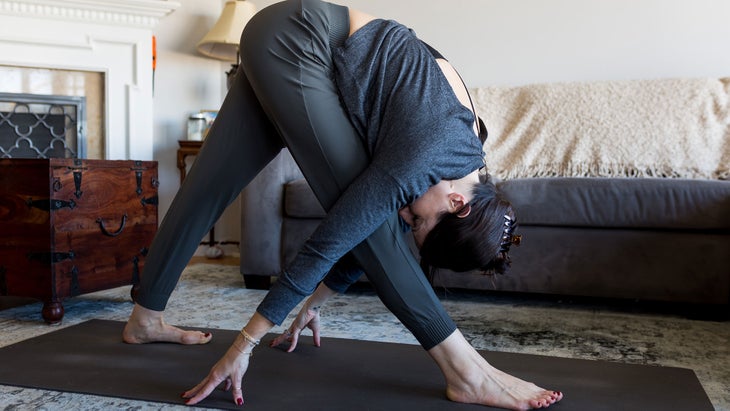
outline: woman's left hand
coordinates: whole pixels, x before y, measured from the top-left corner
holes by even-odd
[[[248,367],[253,347],[248,344],[244,341],[240,341],[240,336],[232,345],[225,354],[213,367],[206,378],[194,387],[182,394],[182,398],[186,399],[186,405],[194,405],[206,398],[220,384],[225,383],[224,389],[227,391],[232,389],[233,401],[239,405],[243,405],[242,380],[244,375]]]
[[[311,329],[313,333],[314,344],[318,347],[320,346],[320,311],[318,306],[310,308],[309,309],[306,303],[288,329],[286,329],[281,335],[277,337],[271,342],[270,346],[273,347],[277,346],[287,340],[290,344],[290,345],[286,352],[291,352],[296,348],[301,331],[305,328]]]

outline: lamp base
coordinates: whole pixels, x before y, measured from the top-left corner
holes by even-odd
[[[239,68],[239,64],[232,64],[230,70],[226,72],[227,78],[227,89],[230,89],[232,85],[235,78],[235,76]]]

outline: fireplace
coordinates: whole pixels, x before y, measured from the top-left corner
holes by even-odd
[[[104,74],[99,72],[33,68],[0,65],[0,157],[12,158],[31,157],[34,150],[28,151],[29,141],[23,136],[31,132],[33,136],[44,135],[52,135],[56,145],[60,144],[59,139],[63,139],[68,149],[63,156],[57,149],[49,156],[36,154],[35,158],[52,157],[66,157],[94,159],[105,159],[105,104]],[[64,122],[65,134],[62,138],[59,121],[61,112],[65,117]],[[34,144],[40,153],[44,150]],[[54,130],[50,130],[52,122]]]
[[[27,94],[0,93],[0,158],[87,158],[86,133],[86,101],[83,97]]]
[[[98,120],[99,140],[96,144],[87,138],[85,156],[91,158],[148,160],[153,158],[152,39],[152,30],[160,19],[180,6],[179,2],[164,0],[141,0],[129,1],[107,0],[62,0],[50,2],[46,0],[0,0],[0,67],[8,70],[18,68],[53,71],[60,70],[75,73],[92,73],[100,77],[102,99],[94,103],[86,96],[86,110],[90,123]],[[59,96],[58,93],[21,90],[4,85],[0,78],[0,92],[9,93],[40,94]],[[93,110],[99,111],[101,115],[90,115]]]

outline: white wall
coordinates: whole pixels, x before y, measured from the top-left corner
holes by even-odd
[[[730,1],[724,0],[449,0],[339,0],[338,3],[381,17],[394,19],[414,29],[420,38],[434,46],[452,61],[470,86],[495,85],[516,85],[537,82],[543,82],[701,76],[730,76]],[[258,6],[273,4],[272,0],[252,0]]]
[[[414,29],[419,36],[445,54],[461,73],[469,86],[498,85],[516,85],[539,82],[580,81],[675,77],[730,76],[730,0],[528,0],[339,0],[341,4],[382,17],[395,19]],[[178,173],[175,164],[177,141],[185,136],[185,118],[189,112],[219,106],[224,94],[223,73],[229,65],[199,56],[193,47],[212,25],[220,12],[224,0],[181,0],[182,6],[163,20],[155,30],[158,41],[158,65],[155,95],[155,157],[160,163],[161,189],[161,216],[165,212],[178,186]],[[249,0],[260,9],[276,1],[271,0]]]
[[[160,185],[159,192],[160,199],[159,216],[163,217],[179,187],[180,174],[176,164],[177,158],[178,140],[185,140],[188,114],[204,109],[218,109],[225,95],[224,73],[231,64],[202,56],[196,50],[196,44],[214,24],[221,12],[223,3],[219,0],[177,0],[182,4],[175,12],[162,19],[154,31],[157,41],[157,68],[155,76],[154,105],[154,159],[159,162]],[[239,234],[238,221],[231,224],[218,224],[215,239],[238,240]],[[189,157],[187,161],[190,165],[195,157]]]

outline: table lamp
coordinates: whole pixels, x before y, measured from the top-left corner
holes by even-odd
[[[229,86],[237,70],[240,61],[239,44],[242,32],[246,24],[256,12],[256,7],[250,2],[243,0],[227,1],[222,12],[216,23],[197,45],[197,49],[200,53],[210,57],[226,61],[233,61],[230,71],[226,72],[228,85]]]

